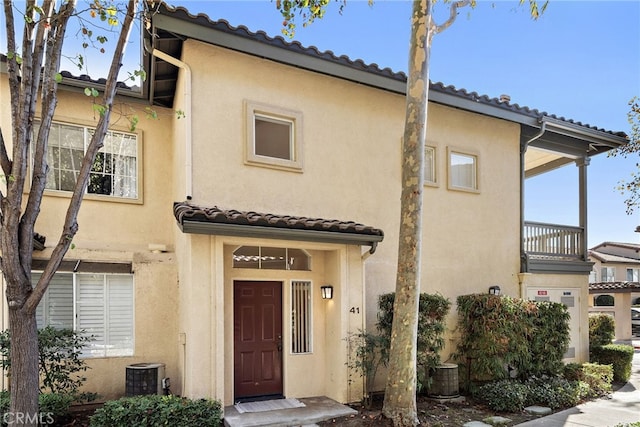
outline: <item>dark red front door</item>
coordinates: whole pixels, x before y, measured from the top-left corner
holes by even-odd
[[[282,395],[283,391],[282,372],[282,282],[235,281],[234,286],[234,399],[258,396],[275,395]]]

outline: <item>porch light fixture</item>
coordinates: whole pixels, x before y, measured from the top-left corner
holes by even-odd
[[[322,299],[332,299],[333,297],[333,287],[330,285],[323,285],[325,286],[321,286],[321,291]]]
[[[501,291],[500,287],[496,285],[489,287],[489,294],[494,295],[500,295]]]

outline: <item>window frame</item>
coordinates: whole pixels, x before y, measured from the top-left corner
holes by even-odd
[[[615,282],[615,267],[610,267],[605,266],[601,267],[601,278],[600,282],[607,283]],[[611,280],[609,277],[609,271],[610,271],[612,272],[611,276]]]
[[[270,105],[249,100],[245,100],[245,126],[246,130],[245,143],[245,164],[255,166],[260,166],[296,172],[303,172],[303,138],[302,134],[303,116],[300,111]],[[255,126],[256,117],[264,119],[266,121],[289,123],[292,128],[290,131],[290,151],[292,159],[284,159],[256,154],[255,139],[256,137]]]
[[[480,178],[479,174],[480,166],[480,156],[478,152],[473,150],[463,149],[449,146],[447,149],[447,182],[449,190],[460,191],[472,193],[480,193]],[[452,160],[454,155],[469,157],[474,159],[473,166],[473,179],[474,183],[473,187],[455,185],[453,181],[453,170]]]
[[[68,284],[72,288],[70,297],[72,298],[71,304],[72,312],[71,327],[74,331],[85,330],[78,327],[82,321],[79,310],[81,302],[79,294],[81,285],[79,276],[87,276],[91,275],[100,276],[103,296],[102,303],[103,311],[106,313],[119,305],[113,306],[113,301],[111,297],[112,287],[112,282],[115,277],[125,277],[130,279],[131,309],[131,324],[129,325],[131,332],[130,346],[126,348],[110,352],[108,347],[112,344],[108,337],[110,329],[109,320],[105,317],[102,321],[101,327],[104,329],[104,338],[103,349],[93,348],[90,341],[87,348],[82,349],[81,354],[81,358],[86,359],[90,359],[120,357],[131,357],[135,355],[135,330],[136,326],[135,317],[135,278],[133,274],[125,273],[114,273],[98,272],[94,273],[82,272],[59,271],[53,276],[60,275],[68,276],[67,280],[72,282]],[[44,323],[38,328],[49,326],[51,307],[49,304],[49,294],[52,288],[50,286],[45,293],[37,309],[37,313],[41,313]],[[42,274],[41,270],[34,270],[32,274]],[[87,335],[92,335],[92,330],[87,330]],[[43,302],[46,306],[40,307]]]
[[[314,333],[314,295],[316,288],[311,280],[301,279],[296,279],[289,282],[290,294],[291,335],[291,344],[289,350],[289,354],[293,356],[306,355],[313,354],[314,350]],[[296,299],[294,293],[294,285],[299,285],[303,284],[308,287],[307,292],[309,299],[307,306],[308,313],[305,331],[304,334],[307,338],[306,343],[307,346],[306,351],[295,351],[296,341],[293,339],[296,334],[294,330],[295,326],[294,319],[297,319],[294,312]]]
[[[111,202],[115,202],[133,204],[143,204],[143,174],[142,170],[143,166],[143,132],[138,129],[132,132],[121,127],[110,127],[107,132],[111,132],[135,136],[136,144],[136,197],[133,198],[107,194],[91,193],[88,190],[88,184],[85,188],[84,197],[85,200],[107,200]],[[86,152],[87,147],[90,141],[91,132],[95,130],[95,123],[85,123],[64,118],[60,118],[52,121],[52,126],[57,125],[77,128],[83,132],[83,157]],[[73,190],[66,190],[45,188],[44,194],[48,196],[63,197],[71,197]],[[29,158],[29,170],[33,172],[33,151],[31,151]],[[25,187],[25,191],[29,191],[30,187],[30,179],[29,184]],[[38,119],[35,125],[39,126],[41,120]],[[52,146],[49,143],[49,151]],[[49,169],[53,170],[51,164]],[[35,147],[32,145],[31,150]],[[34,138],[38,135],[34,134]]]
[[[424,162],[425,169],[424,182],[424,186],[439,187],[438,172],[438,147],[430,144],[425,144]],[[428,178],[426,174],[427,156],[427,151],[432,151],[431,164],[432,176]]]
[[[640,280],[640,268],[633,268],[630,267],[626,268],[626,276],[627,282],[639,282]],[[630,272],[632,276],[632,280],[629,280],[629,274]],[[633,280],[633,276],[635,276],[637,280]]]

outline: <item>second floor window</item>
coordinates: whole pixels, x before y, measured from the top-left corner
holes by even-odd
[[[113,131],[108,131],[104,141],[104,145],[97,154],[90,173],[89,182],[86,190],[88,194],[95,194],[136,200],[139,196],[138,183],[138,161],[139,153],[138,138],[136,134]],[[53,123],[50,130],[47,160],[49,167],[46,186],[47,190],[72,191],[77,180],[85,152],[93,134],[94,130],[90,127],[57,123]],[[35,124],[36,134],[39,126]]]
[[[601,282],[614,282],[615,280],[615,269],[612,267],[602,267],[601,272]]]
[[[625,279],[629,282],[639,282],[640,280],[640,269],[636,268],[627,268],[626,272],[627,278]]]

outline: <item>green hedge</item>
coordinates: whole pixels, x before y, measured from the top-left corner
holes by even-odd
[[[206,399],[193,400],[172,396],[163,396],[152,395],[129,397],[106,402],[104,406],[96,411],[90,420],[90,427],[97,427],[146,426],[151,427],[167,426],[182,427],[216,427],[222,425],[222,410],[220,402]]]
[[[465,381],[465,386],[469,391],[472,383],[479,383],[509,377],[527,378],[531,376],[550,375],[557,375],[564,367],[562,360],[569,343],[569,313],[563,304],[548,302],[536,302],[505,296],[499,296],[484,294],[458,296],[458,328],[460,339],[454,357],[462,365],[461,374]]]
[[[615,336],[615,321],[612,316],[604,313],[593,313],[589,315],[589,348],[598,347],[611,344]]]
[[[592,362],[596,362],[602,365],[611,365],[613,369],[613,381],[620,382],[626,382],[630,378],[632,366],[632,362],[634,353],[634,348],[628,345],[611,344],[598,347],[592,347],[590,350],[590,358]]]

